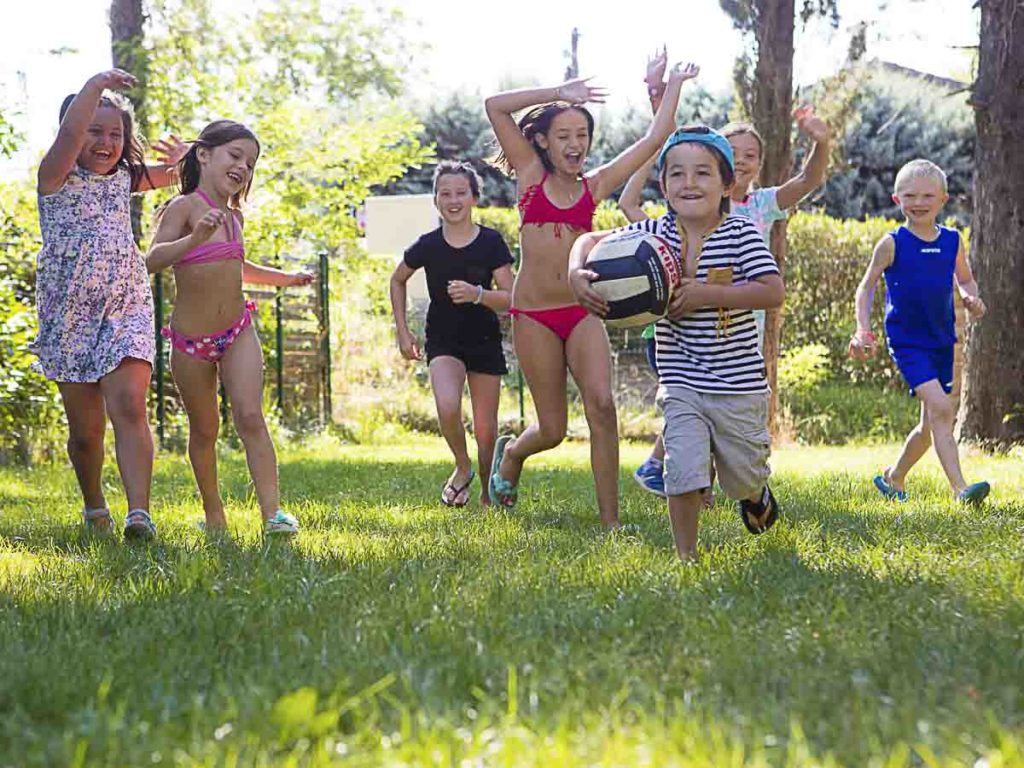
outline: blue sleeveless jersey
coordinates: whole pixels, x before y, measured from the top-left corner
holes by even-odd
[[[933,241],[924,241],[904,226],[891,233],[895,243],[894,262],[884,271],[887,293],[885,315],[885,326],[889,347],[911,347],[933,349],[953,346],[956,341],[953,295],[953,287],[956,259],[960,243],[959,233],[951,228],[939,227],[939,236]]]

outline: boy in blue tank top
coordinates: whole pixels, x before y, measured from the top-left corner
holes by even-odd
[[[904,165],[896,175],[894,200],[906,218],[905,224],[882,238],[875,247],[872,260],[856,292],[857,330],[849,344],[850,355],[861,358],[875,351],[876,338],[870,329],[871,306],[877,281],[884,273],[886,286],[885,327],[890,355],[913,393],[921,402],[921,421],[908,436],[896,464],[874,478],[874,484],[885,498],[906,501],[905,476],[933,444],[956,498],[965,503],[980,503],[991,490],[987,481],[968,485],[962,474],[954,432],[956,406],[952,397],[954,346],[956,342],[953,296],[954,277],[965,307],[972,318],[981,318],[986,310],[970,268],[962,240],[956,230],[936,225],[937,216],[948,198],[945,173],[931,161],[918,159]]]

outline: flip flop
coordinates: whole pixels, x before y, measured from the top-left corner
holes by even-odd
[[[748,531],[754,535],[760,534],[771,528],[779,518],[780,508],[769,487],[766,485],[760,502],[755,503],[748,500],[742,500],[738,502],[737,509],[740,517]],[[762,523],[757,523],[754,518],[761,518],[767,509],[769,517]]]
[[[510,441],[514,439],[513,436],[507,435],[499,438],[496,442],[492,462],[489,483],[489,492],[492,502],[496,503],[505,508],[511,508],[516,505],[518,494],[518,486],[500,476],[500,467],[505,449]]]
[[[440,497],[443,504],[450,507],[463,507],[467,505],[469,500],[468,495],[465,502],[458,503],[459,498],[469,487],[475,478],[475,471],[471,468],[467,479],[465,483],[458,487],[454,486],[451,479],[447,480],[444,486]]]

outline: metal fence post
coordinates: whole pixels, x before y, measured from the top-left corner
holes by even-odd
[[[323,421],[327,424],[332,418],[331,369],[329,278],[329,263],[327,251],[323,249],[319,255],[320,321],[321,347],[321,368]]]
[[[283,413],[284,400],[284,343],[283,320],[283,288],[279,287],[275,289],[276,342],[277,351],[276,370],[277,400],[276,408],[279,413]],[[281,269],[281,261],[280,254],[276,254],[276,268]]]
[[[162,274],[158,271],[155,275],[154,296],[155,337],[156,355],[155,365],[156,387],[156,398],[157,434],[159,447],[164,448],[165,434],[165,413],[164,390],[165,365],[164,360],[164,339],[161,333],[163,322],[163,293]]]

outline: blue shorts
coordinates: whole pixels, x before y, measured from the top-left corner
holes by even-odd
[[[646,356],[650,367],[656,375],[658,375],[658,371],[656,359],[656,341],[654,337],[646,339]]]
[[[912,395],[917,387],[931,380],[937,380],[948,395],[952,390],[953,376],[954,346],[934,349],[907,347],[890,348],[889,352],[898,369],[905,380]]]

